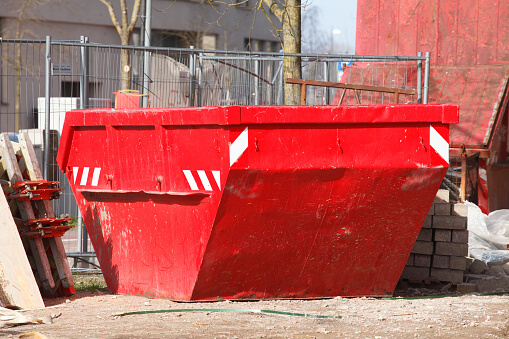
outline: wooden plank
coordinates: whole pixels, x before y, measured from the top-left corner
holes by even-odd
[[[2,235],[0,238],[0,301],[4,307],[27,309],[44,308],[45,306],[27,257],[13,217],[4,194],[0,193],[0,230]]]
[[[71,270],[69,266],[67,258],[61,237],[51,238],[49,240],[54,261],[57,269],[58,275],[64,287],[68,288],[73,286],[73,280]],[[18,135],[18,139],[21,146],[21,151],[24,158],[29,176],[31,180],[43,180],[43,176],[39,166],[33,145],[30,140],[26,132]],[[46,218],[54,218],[55,216],[50,200],[37,201],[36,205],[40,213],[44,214]]]
[[[13,146],[9,138],[7,133],[0,134],[0,153],[2,156],[2,160],[6,170],[9,181],[13,184],[19,181],[23,181],[24,180],[19,169],[16,156],[14,150]],[[35,216],[29,201],[22,201],[18,203],[18,207],[21,216],[25,223],[29,219],[35,219]]]
[[[55,283],[52,277],[51,270],[45,249],[42,243],[42,239],[30,239],[29,242],[41,283],[44,289],[47,290],[54,287]],[[2,155],[2,159],[7,170],[8,177],[11,183],[14,184],[19,181],[24,181],[20,169],[19,169],[14,147],[19,150],[18,144],[14,145],[10,140],[7,133],[0,134],[0,154]],[[30,219],[35,219],[35,215],[30,201],[18,201],[18,208],[23,222],[26,222]]]
[[[326,82],[324,81],[308,80],[291,78],[287,78],[286,81],[287,83],[298,84],[304,84],[314,86],[341,88],[366,91],[376,92],[393,93],[399,92],[400,94],[415,95],[416,91],[413,89],[404,89],[392,87],[373,86],[367,85],[357,85],[344,83]]]
[[[67,257],[65,254],[65,250],[61,238],[48,238],[48,239],[58,273],[62,284],[64,288],[69,288],[73,286],[73,282],[72,275],[69,265],[65,265],[67,262]]]
[[[301,105],[306,105],[307,99],[307,87],[305,83],[302,83],[301,86]]]
[[[55,286],[55,282],[52,275],[51,271],[51,267],[46,253],[42,238],[37,238],[33,239],[28,239],[29,243],[39,276],[39,279],[42,285],[42,287],[45,291],[50,292]]]

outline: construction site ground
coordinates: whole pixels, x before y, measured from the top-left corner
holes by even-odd
[[[476,294],[462,295],[422,287],[397,290],[394,298],[342,298],[311,300],[287,300],[236,302],[224,301],[204,303],[184,303],[161,299],[153,299],[143,296],[115,295],[102,288],[93,289],[101,284],[93,282],[87,286],[83,280],[76,279],[76,287],[83,285],[85,289],[70,297],[45,300],[46,309],[22,311],[37,318],[53,316],[53,323],[28,325],[0,329],[0,336],[17,338],[24,333],[37,332],[51,338],[415,338],[443,337],[466,338],[505,338],[509,336],[509,294],[485,295]],[[122,312],[191,309],[196,312],[151,313],[119,316]],[[244,310],[264,310],[294,313],[299,314],[249,313]],[[329,316],[329,318],[304,317],[302,314]],[[215,311],[232,309],[240,311]]]

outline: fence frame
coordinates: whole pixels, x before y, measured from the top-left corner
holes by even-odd
[[[45,40],[23,39],[4,39],[0,36],[0,57],[2,52],[2,45],[10,43],[45,44],[46,50],[45,75],[45,130],[44,139],[45,145],[50,145],[50,110],[52,70],[52,59],[51,50],[53,46],[68,46],[80,49],[80,95],[80,108],[89,108],[89,85],[90,71],[89,58],[90,48],[95,47],[119,50],[125,49],[141,52],[143,56],[142,71],[143,107],[149,106],[147,97],[149,80],[150,54],[155,52],[170,53],[178,53],[189,58],[189,106],[202,106],[203,72],[204,60],[220,61],[226,64],[228,60],[248,60],[254,63],[254,96],[254,105],[259,104],[260,79],[266,80],[260,77],[260,62],[265,61],[279,62],[273,78],[267,80],[272,86],[278,86],[279,90],[274,102],[278,104],[283,104],[284,85],[283,70],[283,57],[300,57],[308,63],[303,63],[303,68],[312,62],[324,62],[324,76],[325,82],[329,82],[330,63],[337,62],[415,62],[417,66],[417,103],[428,104],[428,96],[430,65],[430,53],[426,52],[424,57],[420,51],[417,56],[384,56],[368,55],[304,53],[283,53],[213,50],[189,48],[173,48],[142,46],[125,46],[113,44],[101,44],[90,42],[88,37],[82,35],[79,41],[66,41],[52,40],[51,36],[47,36]],[[66,254],[71,257],[89,257],[96,255],[88,250],[86,229],[83,225],[81,215],[78,219],[78,251]],[[43,166],[44,177],[48,179],[49,167],[49,147],[44,147]],[[0,59],[0,99],[2,87],[2,64]],[[330,98],[328,86],[324,94],[325,102],[328,103]]]

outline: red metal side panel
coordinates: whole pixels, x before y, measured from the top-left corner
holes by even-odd
[[[413,242],[407,235],[411,232],[418,233],[425,216],[422,210],[427,210],[447,166],[437,153],[425,151],[430,142],[429,124],[415,125],[411,128],[401,125],[355,125],[339,129],[332,126],[280,129],[254,125],[250,126],[248,144],[257,147],[248,147],[239,162],[231,169],[215,223],[193,293],[193,299],[210,300],[219,294],[228,299],[292,298],[296,296],[307,298],[324,296],[387,295],[393,290],[406,259],[406,253],[412,249]],[[435,129],[446,141],[448,128],[436,125]],[[318,153],[313,139],[321,141]],[[377,149],[388,150],[378,154]],[[437,164],[432,170],[430,164]]]
[[[496,60],[503,62],[509,60],[509,43],[507,43],[509,40],[509,20],[506,19],[509,18],[509,2],[504,0],[499,0],[498,26],[497,32],[493,32],[492,36],[496,41],[496,50],[497,56]],[[497,18],[494,13],[492,17],[494,21]]]
[[[188,119],[178,110],[164,110],[152,115],[154,110],[110,111],[74,111],[67,114],[62,140],[72,145],[62,145],[58,159],[71,184],[110,290],[118,293],[145,294],[182,300],[210,300],[219,297],[240,299],[244,298],[317,297],[340,295],[386,295],[392,292],[448,165],[448,124],[457,120],[457,108],[453,106],[414,105],[392,105],[388,106],[355,107],[277,106],[239,107],[235,124],[228,120],[229,111],[222,108],[198,108],[196,114],[187,109]],[[210,125],[209,113],[225,124]]]
[[[356,45],[355,43],[356,54],[367,55],[373,55],[377,54],[378,46],[377,47],[378,40],[377,36],[378,32],[379,18],[379,3],[377,0],[376,2],[368,0],[357,0],[356,35]]]
[[[447,0],[429,1],[411,0],[407,1],[383,0],[358,0],[357,5],[357,33],[356,50],[357,54],[378,55],[396,54],[403,55],[414,55],[419,51],[430,52],[433,64],[448,65],[454,64],[461,65],[484,64],[491,62],[503,62],[509,60],[509,48],[505,42],[509,40],[509,25],[507,19],[509,15],[509,6],[506,1],[494,0],[485,1],[481,0]]]
[[[455,0],[453,1],[446,1],[440,2],[440,9],[438,14],[439,30],[439,38],[437,42],[439,50],[438,56],[434,61],[435,64],[446,65],[455,64],[458,40],[458,4],[459,0]]]
[[[436,104],[457,104],[460,109],[460,117],[459,124],[451,126],[451,142],[456,148],[460,145],[481,146],[487,146],[497,115],[502,104],[502,97],[507,88],[507,83],[509,76],[509,65],[459,66],[449,65],[451,66],[436,66],[431,68],[430,79],[429,102]],[[369,68],[362,65],[355,65],[346,67],[343,79],[348,79],[348,82],[356,84],[362,83],[362,79],[368,78],[377,85],[383,81],[383,73],[373,68]],[[372,97],[378,102],[381,102],[381,94],[362,93],[361,103],[369,104]],[[343,104],[355,105],[356,101],[353,95],[346,95]],[[332,104],[338,104],[341,91],[338,90]],[[415,74],[407,73],[408,78],[416,78]],[[383,99],[390,101],[390,97]],[[410,83],[414,83],[413,79]]]
[[[278,106],[249,106],[243,107],[241,117],[241,123],[247,124],[252,123],[258,124],[265,123],[302,124],[304,123],[325,124],[335,123],[348,124],[354,124],[365,123],[374,124],[427,122],[454,123],[458,122],[458,114],[456,106],[443,105],[426,105],[426,115],[422,115],[422,105],[407,104],[409,105],[370,105],[363,106],[359,105],[355,106],[308,106],[310,109],[304,110],[299,106],[290,106],[285,109],[283,114]]]
[[[480,0],[478,2],[479,24],[478,22],[477,41],[476,64],[486,64],[497,61],[498,28],[499,22],[497,16],[499,9],[499,0]],[[491,15],[485,15],[485,13],[494,13]]]
[[[457,63],[464,65],[476,65],[477,45],[477,36],[479,9],[477,1],[459,1],[458,6],[458,32],[460,39],[458,40],[457,53]]]
[[[412,55],[416,55],[418,51],[427,52],[431,52],[431,60],[433,64],[436,63],[437,58],[438,38],[438,14],[437,7],[439,3],[430,1],[423,1],[417,3],[415,7],[418,14],[417,16],[418,36],[417,50]]]
[[[418,33],[417,18],[417,13],[415,9],[415,4],[410,1],[400,1],[398,8],[398,22],[399,24],[397,28],[398,40],[398,46],[396,55],[416,55],[417,47],[417,37]]]
[[[378,25],[379,34],[378,35],[379,42],[378,43],[378,50],[381,55],[397,55],[398,33],[398,6],[399,0],[386,0],[380,2],[379,15],[379,19],[381,20]]]

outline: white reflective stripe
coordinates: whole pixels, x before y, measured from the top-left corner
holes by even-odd
[[[93,174],[92,181],[91,185],[93,186],[97,186],[98,184],[100,174],[101,170],[101,168],[95,168]]]
[[[80,183],[80,185],[86,185],[88,177],[89,169],[89,167],[84,167]]]
[[[189,170],[183,170],[183,172],[192,190],[198,190],[198,187],[196,182],[193,176],[191,171]]]
[[[208,179],[205,171],[203,170],[199,170],[197,171],[201,181],[206,191],[212,191],[212,188]]]
[[[245,128],[245,129],[239,136],[230,146],[230,166],[232,166],[244,152],[247,149],[248,145],[248,127]]]
[[[216,182],[219,189],[220,191],[221,189],[220,172],[221,171],[212,171],[213,176],[215,180],[215,182]]]
[[[430,145],[449,165],[449,144],[431,125],[430,128]]]
[[[77,174],[79,170],[79,167],[73,167],[73,174],[74,180],[74,184],[76,184]]]

